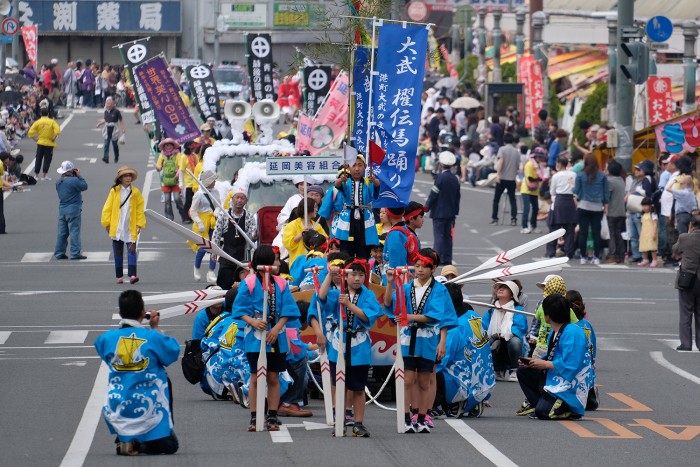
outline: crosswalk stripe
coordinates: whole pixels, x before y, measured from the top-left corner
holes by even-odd
[[[45,345],[50,344],[75,344],[84,343],[88,335],[88,331],[78,330],[67,330],[65,331],[51,331],[48,336],[44,343]]]
[[[0,345],[4,345],[7,340],[12,332],[10,331],[0,331]]]
[[[21,262],[32,262],[30,263],[46,262],[50,261],[54,254],[50,252],[47,253],[41,252],[38,253],[34,252],[28,252],[23,255]]]
[[[86,262],[106,262],[110,260],[111,252],[107,251],[108,252],[84,252],[83,254],[87,257]]]
[[[20,261],[24,263],[43,263],[52,261],[56,261],[52,252],[26,252]],[[112,251],[98,251],[96,252],[82,252],[88,258],[79,262],[111,262]],[[162,251],[156,250],[140,250],[138,254],[139,260],[149,262],[157,261],[162,258]],[[67,263],[79,263],[76,261],[64,260]]]
[[[619,339],[613,338],[597,337],[596,344],[597,350],[604,351],[620,351],[624,352],[635,351],[635,349],[630,348],[620,345]]]

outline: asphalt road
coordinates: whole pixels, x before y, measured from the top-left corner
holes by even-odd
[[[311,400],[312,419],[284,419],[287,428],[276,441],[267,433],[246,433],[248,412],[231,403],[214,401],[183,379],[178,363],[169,370],[174,389],[175,429],[181,443],[176,456],[133,459],[137,465],[212,465],[238,463],[305,465],[564,465],[696,465],[700,430],[698,399],[700,380],[700,353],[677,353],[677,295],[672,286],[674,270],[568,265],[562,273],[569,286],[581,291],[598,337],[597,381],[601,391],[601,408],[577,422],[541,422],[513,415],[523,398],[517,383],[498,383],[482,419],[438,421],[432,434],[399,435],[394,432],[394,414],[372,405],[367,409],[366,424],[373,436],[369,439],[332,439],[330,429],[323,427],[323,405],[321,400]],[[101,162],[101,133],[92,129],[100,114],[90,110],[59,121],[64,125],[51,172],[67,157],[77,163],[89,185],[83,210],[82,239],[86,261],[57,261],[51,257],[55,243],[57,203],[54,182],[40,182],[28,192],[11,194],[5,201],[8,235],[2,236],[0,255],[0,409],[0,435],[4,447],[0,452],[0,466],[122,465],[125,460],[115,457],[113,440],[100,416],[106,379],[92,345],[98,335],[113,326],[118,294],[130,286],[115,284],[109,239],[100,224],[100,211],[118,166]],[[503,249],[518,246],[532,237],[519,234],[518,227],[488,225],[492,191],[463,187],[454,258],[464,271]],[[138,288],[145,294],[190,290],[203,286],[192,279],[192,252],[182,241],[156,224],[150,224],[142,236]],[[147,158],[146,139],[127,114],[127,141],[119,161],[139,170],[136,186],[143,188],[148,207],[163,212],[156,179],[147,176],[154,163]],[[189,336],[192,318],[185,316],[165,322],[162,329],[182,342]],[[428,176],[420,175],[414,189],[417,200],[425,199],[432,185]],[[540,296],[533,277],[524,283],[532,308]],[[467,287],[466,292],[477,298],[487,297],[489,285]],[[34,143],[22,141],[27,167],[33,159]],[[430,219],[419,233],[425,245],[432,241]],[[515,261],[520,264],[544,255],[542,249]]]

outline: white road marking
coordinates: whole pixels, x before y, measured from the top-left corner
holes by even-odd
[[[69,362],[61,364],[63,366],[80,366],[78,367],[86,366],[87,362],[85,361],[76,361],[74,362]]]
[[[48,336],[44,343],[45,345],[56,344],[77,344],[84,343],[86,339],[88,334],[88,330],[62,330],[60,331],[51,331]]]
[[[470,229],[470,232],[474,234],[478,234],[479,233],[477,229]]]
[[[676,374],[696,384],[700,385],[700,378],[674,365],[669,362],[663,357],[663,353],[659,351],[651,351],[650,354],[651,358],[657,363]]]
[[[5,343],[8,339],[12,332],[13,331],[0,331],[0,345],[4,345]]]
[[[61,262],[68,264],[87,263],[110,262],[112,251],[94,251],[92,252],[82,252],[88,259],[79,261],[62,260]],[[20,261],[22,263],[43,263],[50,262],[55,255],[51,252],[26,252]],[[157,261],[163,256],[159,250],[167,249],[178,250],[186,247],[183,241],[182,248],[159,248],[151,247],[148,251],[144,250],[139,250],[139,261],[143,261],[148,262]]]
[[[599,264],[601,265],[597,265],[602,269],[629,269],[629,266],[624,265],[620,264]]]
[[[292,443],[293,441],[287,427],[281,424],[279,431],[275,432],[269,432],[273,443]]]
[[[504,230],[500,230],[491,234],[491,236],[496,236],[509,232],[510,232],[514,229],[502,229]]]
[[[89,262],[105,262],[109,261],[111,253],[110,251],[101,251],[99,252],[83,252],[83,255],[87,257],[87,259],[82,261]]]
[[[657,339],[657,342],[658,341],[665,344],[666,345],[670,348],[674,350],[680,345],[680,341],[679,337],[674,339]]]
[[[449,425],[478,451],[485,457],[495,465],[500,467],[511,466],[517,466],[517,465],[479,434],[470,427],[462,420],[450,419],[444,421]]]
[[[35,263],[42,262],[46,262],[50,261],[54,254],[50,252],[28,252],[24,254],[20,262],[30,262]]]
[[[634,351],[636,350],[620,345],[617,338],[610,338],[598,337],[596,344],[597,350],[602,351],[621,351],[623,352]]]
[[[97,374],[94,385],[81,419],[72,441],[59,467],[81,467],[83,464],[90,449],[99,420],[102,408],[102,402],[105,396],[107,387],[109,370],[106,364],[103,361]]]

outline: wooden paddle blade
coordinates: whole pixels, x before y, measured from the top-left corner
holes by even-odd
[[[529,272],[562,265],[569,261],[569,257],[563,257],[559,258],[553,258],[541,261],[506,267],[501,269],[489,271],[480,275],[464,278],[459,281],[453,281],[459,284],[486,279],[490,279],[490,280],[515,276],[524,272]]]
[[[148,305],[172,303],[178,303],[196,301],[219,298],[225,295],[227,291],[225,290],[211,288],[207,289],[180,292],[143,296],[144,305]]]
[[[218,298],[216,299],[208,300],[185,303],[181,305],[178,305],[160,310],[159,309],[160,318],[163,319],[195,313],[216,304],[222,303],[225,298]]]

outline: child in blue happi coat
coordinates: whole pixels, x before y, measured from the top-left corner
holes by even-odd
[[[261,245],[256,250],[252,258],[251,269],[255,273],[248,276],[240,285],[232,309],[231,316],[235,319],[241,319],[246,323],[245,332],[245,352],[251,369],[257,369],[257,363],[260,350],[262,331],[266,330],[267,378],[267,390],[268,410],[266,427],[268,431],[279,431],[280,422],[277,415],[280,395],[280,373],[286,370],[286,357],[289,347],[286,337],[286,324],[288,320],[296,320],[299,316],[299,311],[286,281],[278,276],[271,276],[269,293],[267,322],[262,320],[264,296],[263,283],[263,274],[257,270],[257,266],[273,266],[277,256],[270,245]],[[250,397],[251,419],[248,431],[255,431],[257,414],[256,397]],[[256,394],[257,388],[257,371],[251,371],[249,393]]]
[[[327,244],[326,237],[316,232],[310,232],[310,234],[303,239],[308,252],[305,256],[300,256],[291,264],[290,272],[293,279],[291,283],[296,286],[301,290],[311,290],[314,286],[312,272],[305,272],[306,269],[318,266],[324,266],[324,269],[318,271],[319,281],[322,282],[327,274],[326,265],[326,254]]]
[[[380,245],[373,245],[371,248],[371,257],[368,263],[371,275],[371,282],[377,282],[377,279],[381,285],[386,286],[386,276],[383,257],[383,250],[384,240],[380,238]]]
[[[595,386],[597,353],[596,335],[591,323],[588,321],[587,316],[586,308],[581,295],[577,290],[568,290],[565,297],[569,301],[571,309],[579,320],[576,325],[582,328],[588,340],[590,355],[591,353],[592,366],[591,373],[592,371],[593,384],[589,392],[585,410],[597,410],[599,403],[598,391]]]
[[[431,408],[436,393],[430,388],[438,355],[438,348],[441,338],[441,332],[457,325],[456,312],[445,286],[434,279],[433,274],[440,260],[436,252],[428,247],[419,251],[415,267],[415,279],[403,285],[408,326],[403,327],[399,344],[404,358],[406,400],[404,409],[405,415],[405,433],[430,433],[430,427],[426,422],[427,411]],[[395,279],[393,270],[387,270],[387,286],[384,298],[385,312],[391,316],[395,314],[396,293],[393,292]],[[410,410],[410,405],[419,410],[414,422]],[[418,387],[418,392],[414,392],[414,386]],[[400,316],[395,317],[400,320]]]
[[[392,226],[388,233],[387,232],[383,250],[383,262],[390,268],[394,268],[404,266],[413,266],[416,260],[416,256],[419,249],[419,243],[417,238],[407,226],[403,219],[405,208],[386,208],[386,214],[388,219]]]
[[[337,324],[341,318],[341,304],[345,309],[345,319],[343,319],[343,337],[337,325],[331,327],[331,345],[327,347],[331,370],[333,384],[335,384],[336,365],[339,351],[345,353],[346,369],[346,426],[353,424],[353,437],[367,437],[371,435],[363,424],[365,409],[365,391],[372,351],[372,346],[369,331],[381,313],[380,306],[374,294],[365,285],[367,277],[367,261],[357,258],[348,262],[345,266],[330,266],[330,271],[320,288],[318,295],[319,303],[332,315]],[[348,270],[346,278],[346,294],[341,294],[339,289],[331,289],[331,282],[342,267]],[[354,420],[348,413],[349,408],[354,406]],[[315,320],[320,321],[316,309],[311,309],[310,314],[316,312]],[[336,407],[336,413],[343,409]]]
[[[481,317],[468,305],[464,303],[460,286],[455,284],[446,284],[449,293],[458,316],[459,327],[448,330],[445,355],[437,366],[438,396],[435,400],[435,408],[442,410],[452,417],[480,417],[484,408],[483,401],[488,399],[495,385],[495,377],[489,341],[482,328]]]
[[[174,454],[180,445],[173,429],[172,406],[172,393],[165,367],[178,360],[180,347],[176,339],[162,334],[158,326],[160,318],[158,312],[152,309],[149,322],[151,330],[143,327],[142,322],[146,315],[143,299],[139,290],[126,290],[119,296],[119,313],[122,319],[119,324],[119,329],[111,330],[98,337],[94,344],[98,354],[109,368],[109,384],[102,415],[111,433],[117,435],[117,454],[126,455],[151,454]]]

